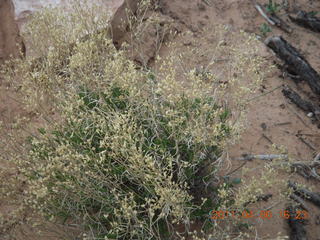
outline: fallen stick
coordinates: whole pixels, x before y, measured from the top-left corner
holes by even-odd
[[[311,175],[310,173],[311,171],[310,165],[309,167],[307,164],[301,163],[293,163],[292,162],[291,167],[294,168],[295,172],[296,172],[302,176],[307,179],[310,179]]]
[[[299,11],[297,15],[294,17],[289,15],[290,20],[298,25],[306,28],[316,32],[320,32],[320,18],[313,16],[313,14],[305,12],[306,11]]]
[[[270,37],[266,39],[265,44],[274,51],[279,58],[284,61],[290,71],[295,74],[300,76],[301,78],[307,82],[311,89],[315,94],[320,95],[320,78],[319,74],[315,71],[304,57],[292,46],[284,39],[280,36],[273,36],[275,37]]]
[[[288,186],[294,190],[294,193],[303,198],[310,201],[311,202],[317,206],[320,207],[320,194],[318,193],[311,192],[311,191],[304,188],[298,188],[298,185],[297,187],[296,183],[289,181]]]
[[[293,194],[290,195],[290,198],[299,204],[300,207],[305,210],[309,212],[311,211],[309,209],[306,205],[306,204],[302,198],[293,193]]]
[[[273,12],[270,17],[272,21],[274,21],[276,26],[287,33],[292,33],[292,29],[291,28],[288,24],[275,14]]]
[[[317,172],[315,168],[312,168],[311,171],[311,176],[320,181],[320,177]]]
[[[307,179],[313,178],[320,181],[320,177],[316,170],[316,169],[320,167],[320,162],[314,160],[310,163],[309,164],[304,161],[302,162],[291,162],[287,161],[279,162],[276,164],[289,166],[292,168],[299,174]]]
[[[262,137],[266,139],[269,143],[273,145],[274,144],[270,138],[264,134],[262,134]]]
[[[275,25],[276,24],[272,19],[267,16],[267,15],[263,10],[261,5],[257,3],[254,3],[254,5],[257,10],[263,18],[265,18],[268,23],[272,25]]]
[[[280,123],[276,123],[273,125],[277,126],[281,126],[288,125],[292,124],[292,122],[284,122]]]
[[[312,112],[315,115],[319,115],[320,113],[320,108],[312,103],[306,100],[302,99],[300,95],[289,87],[290,86],[285,85],[282,91],[283,95],[287,97],[289,99],[296,105],[304,111],[308,113]]]
[[[241,160],[243,161],[247,160],[248,161],[255,159],[265,160],[282,159],[288,159],[288,155],[282,154],[278,155],[274,154],[266,155],[255,155],[247,154],[243,154],[243,157],[237,159],[237,160]]]
[[[311,137],[320,138],[320,135],[318,134],[304,133],[299,133],[300,136],[306,136]]]
[[[303,137],[299,136],[297,136],[300,141],[302,142],[311,149],[311,150],[316,151],[316,147],[315,147],[304,139]]]
[[[274,13],[269,16],[268,15],[263,9],[263,7],[259,4],[255,2],[253,2],[256,9],[260,14],[263,18],[265,18],[268,23],[274,26],[276,26],[283,30],[284,31],[291,34],[292,30],[288,24],[287,24],[280,18],[275,14]]]
[[[247,100],[247,102],[249,102],[256,99],[261,97],[266,96],[266,95],[271,93],[282,87],[282,85],[280,85],[276,87],[269,91],[263,93],[257,96],[255,96]]]
[[[239,167],[238,167],[233,170],[225,175],[226,177],[230,176],[244,166],[247,162],[242,163]]]
[[[292,167],[296,170],[299,174],[307,179],[313,178],[319,181],[320,181],[320,177],[315,169],[319,167],[320,163],[316,163],[312,162],[311,164],[306,164],[302,162],[295,162],[297,163],[292,163],[291,166]]]
[[[277,164],[273,164],[273,166],[279,165],[282,166],[288,166],[292,168],[296,172],[308,180],[311,178],[313,178],[316,180],[320,181],[320,175],[318,174],[316,169],[320,167],[320,162],[318,161],[313,161],[309,164],[308,164],[304,162],[289,162],[287,158],[282,158],[286,161],[282,161],[275,163]],[[252,160],[253,158],[253,156],[245,156],[242,158],[238,158],[238,160]]]
[[[320,152],[318,153],[317,153],[313,161],[314,163],[318,163],[319,165],[320,161],[319,163],[320,159]]]
[[[262,194],[258,196],[255,196],[257,197],[253,200],[249,201],[245,203],[244,204],[243,206],[245,207],[252,203],[255,203],[261,201],[268,201],[270,197],[271,198],[273,195],[271,194]]]

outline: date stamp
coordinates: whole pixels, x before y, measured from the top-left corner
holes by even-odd
[[[309,219],[309,215],[307,211],[303,210],[296,210],[293,214],[291,211],[291,213],[287,210],[282,210],[275,213],[270,210],[263,210],[256,212],[251,211],[247,210],[242,211],[232,211],[218,210],[214,210],[210,212],[210,219],[215,220],[223,220],[229,218],[239,218],[246,219],[259,218],[265,220],[269,220],[276,216],[285,219],[296,219],[298,220]]]

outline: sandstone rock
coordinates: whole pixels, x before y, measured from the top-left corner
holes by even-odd
[[[16,57],[20,56],[20,52],[25,53],[25,47],[22,39],[19,34],[19,30],[15,20],[14,6],[11,0],[2,0],[0,3],[0,63],[7,59],[11,57]]]
[[[126,33],[126,29],[129,23],[128,17],[136,12],[138,8],[139,1],[137,0],[122,0],[122,2],[116,10],[111,19],[110,23],[111,29],[111,33],[113,40],[116,46],[125,35]]]

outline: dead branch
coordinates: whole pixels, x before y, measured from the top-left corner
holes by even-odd
[[[225,175],[226,176],[230,176],[244,166],[247,162],[242,163],[240,166],[239,166],[230,172]]]
[[[309,113],[311,112],[316,116],[320,114],[320,108],[314,104],[306,100],[302,99],[300,95],[289,87],[290,86],[285,85],[282,91],[283,94],[288,98],[296,105],[301,109],[307,113]]]
[[[277,126],[281,126],[288,125],[292,124],[292,122],[284,122],[280,123],[276,123],[273,125]]]
[[[303,198],[310,201],[311,202],[317,206],[320,207],[320,194],[318,193],[311,192],[311,191],[304,188],[299,188],[296,183],[289,181],[288,186],[294,190],[294,193]]]
[[[266,13],[261,5],[255,2],[254,1],[254,5],[257,10],[263,18],[265,18],[268,23],[274,26],[276,26],[284,31],[291,34],[292,30],[289,25],[285,23],[282,19],[275,14],[274,13],[270,15],[269,15]]]
[[[262,132],[262,137],[265,138],[272,146],[274,144],[270,138],[266,135],[263,133]]]
[[[282,30],[287,33],[292,33],[292,29],[291,28],[288,24],[275,14],[273,12],[270,17],[273,22],[275,22],[275,25]]]
[[[315,94],[320,95],[320,78],[319,74],[315,71],[304,57],[292,46],[284,39],[280,36],[273,36],[275,37],[270,37],[266,39],[265,44],[274,51],[279,58],[284,61],[287,66],[288,64],[288,69],[293,73],[300,76],[304,80],[307,82],[311,89]]]
[[[274,154],[264,155],[256,155],[246,154],[241,155],[243,156],[243,157],[236,159],[239,160],[246,161],[250,161],[254,159],[266,160],[281,159],[288,159],[288,155],[282,154],[278,155]]]
[[[312,144],[307,141],[302,137],[298,135],[297,134],[298,139],[312,150],[315,151],[316,151],[316,147],[312,145]]]
[[[294,170],[296,172],[300,175],[307,179],[310,179],[311,177],[311,173],[310,175],[311,170],[310,166],[306,165],[308,164],[300,163],[292,163],[291,166]]]
[[[320,177],[317,172],[316,169],[317,168],[320,166],[320,163],[318,163],[312,162],[311,164],[307,164],[302,162],[295,162],[297,163],[292,163],[291,166],[292,167],[296,170],[296,172],[307,179],[313,178],[319,181],[320,181]]]
[[[293,193],[293,194],[290,195],[290,198],[293,200],[297,203],[298,203],[299,207],[300,207],[305,210],[309,212],[310,211],[308,207],[306,205],[305,201],[300,197]]]
[[[271,198],[273,195],[271,194],[262,194],[258,196],[255,196],[257,197],[253,200],[249,201],[245,203],[244,204],[243,206],[245,207],[249,205],[250,204],[255,203],[261,201],[268,201],[270,197]]]
[[[319,163],[320,159],[320,151],[315,157],[313,161],[315,163]]]
[[[263,10],[262,6],[260,4],[256,3],[254,5],[257,10],[263,18],[265,18],[268,23],[272,25],[273,25],[277,24],[270,18],[268,16]]]
[[[320,32],[320,18],[313,16],[313,14],[305,12],[306,11],[299,11],[295,17],[289,15],[290,20],[292,21],[298,25],[306,28],[316,32]]]

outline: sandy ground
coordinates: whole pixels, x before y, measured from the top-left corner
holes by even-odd
[[[252,99],[247,120],[247,129],[238,144],[230,147],[228,160],[232,163],[231,169],[236,169],[241,163],[235,159],[244,154],[269,154],[274,152],[273,144],[284,146],[290,155],[297,160],[310,162],[319,148],[320,131],[302,111],[298,109],[285,98],[281,92],[281,85],[287,84],[301,92],[300,88],[291,79],[282,76],[281,70],[275,70],[264,81],[260,91]],[[179,43],[182,51],[194,41],[199,44],[195,45],[205,50],[211,47],[210,39],[215,37],[215,32],[201,31],[216,24],[226,24],[236,30],[241,29],[251,33],[261,34],[259,28],[265,21],[258,13],[250,0],[210,0],[206,1],[196,0],[160,0],[161,14],[167,18],[173,19],[176,24],[175,29],[182,33],[188,30],[192,32],[191,37],[185,38],[180,35],[173,39],[168,37],[167,41]],[[320,43],[319,34],[310,31],[297,26],[288,21],[293,30],[292,34],[287,34],[273,26],[272,32],[267,35],[281,35],[293,45],[298,48],[305,57],[317,71],[320,71],[319,49]],[[7,40],[9,35],[13,40],[17,38],[17,28],[13,21],[12,8],[8,1],[4,0],[4,4],[0,6],[0,18],[5,17],[5,20],[0,19],[0,58],[14,52],[16,48],[12,44],[12,40]],[[279,211],[284,209],[284,203],[280,203],[271,209],[275,216],[269,220],[251,221],[257,228],[257,232],[253,235],[251,239],[275,239],[278,232],[283,232],[282,236],[288,234],[288,228],[286,222],[275,214]],[[0,120],[10,124],[17,115],[25,114],[19,104],[11,97],[15,95],[11,90],[1,89],[0,94]],[[311,204],[307,203],[311,210],[310,219],[307,229],[309,239],[314,240],[320,239],[320,228],[315,222],[320,214],[320,210]],[[289,11],[303,10],[310,11],[320,11],[320,2],[308,0],[289,0]],[[137,62],[152,63],[156,51],[152,42],[154,38],[145,38],[146,43],[144,51],[145,56],[133,56]],[[252,160],[245,165],[252,170],[249,175],[243,175],[240,169],[233,175],[249,179],[253,176],[259,177],[258,173],[265,163],[261,160]],[[311,187],[316,191],[320,191],[319,184],[311,180],[307,181],[295,175],[294,179]],[[261,43],[261,54],[271,62],[277,61],[275,56]],[[163,45],[159,52],[161,56],[167,56],[171,51],[170,46]],[[260,210],[271,205],[270,201],[252,205],[256,210]],[[0,211],[5,211],[11,205],[0,201]],[[200,65],[206,60],[200,58],[193,60]],[[309,145],[305,144],[296,135],[303,134],[302,136]],[[287,20],[287,16],[281,10],[280,15],[283,19]],[[119,1],[113,0],[111,5],[116,8]],[[280,173],[279,178],[287,178],[286,173]],[[268,193],[274,193],[277,189],[270,188]],[[262,4],[267,2],[262,0],[258,2]],[[308,89],[304,85],[302,89]]]

